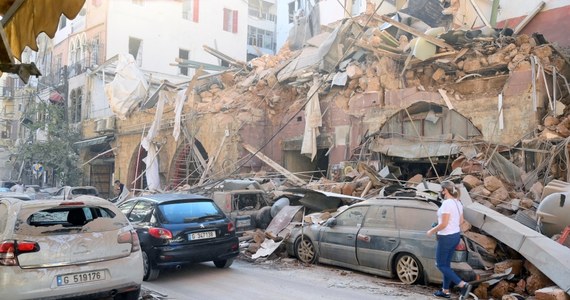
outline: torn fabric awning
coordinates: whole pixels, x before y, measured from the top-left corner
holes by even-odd
[[[74,143],[75,146],[79,148],[83,148],[95,145],[103,144],[113,140],[115,138],[112,136],[99,136],[101,137],[97,137],[89,139],[79,141]]]

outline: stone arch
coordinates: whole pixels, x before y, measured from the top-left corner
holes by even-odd
[[[126,181],[125,186],[130,190],[134,190],[135,192],[143,190],[147,188],[146,176],[142,175],[145,169],[145,165],[143,160],[147,155],[147,151],[139,144],[131,157],[128,169],[127,183]]]
[[[202,144],[198,140],[194,140],[194,143],[185,142],[180,144],[177,148],[170,165],[169,176],[169,187],[166,189],[174,189],[183,185],[187,184],[191,186],[198,183],[202,174],[204,171],[206,162],[208,159],[208,155]]]
[[[461,153],[466,141],[482,136],[481,131],[467,118],[458,112],[436,103],[421,101],[413,104],[407,108],[401,109],[387,119],[377,132],[372,135],[369,141],[368,147],[373,156],[381,162],[383,166],[392,166],[397,167],[397,171],[389,170],[397,177],[402,176],[403,179],[419,174],[429,177],[451,173],[451,161]]]

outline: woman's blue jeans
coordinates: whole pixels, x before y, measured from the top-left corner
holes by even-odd
[[[438,269],[442,272],[443,276],[443,289],[447,290],[452,282],[457,285],[462,281],[460,277],[455,273],[451,267],[451,261],[456,247],[459,243],[460,239],[460,232],[448,235],[437,235],[438,240],[436,250],[436,265]]]

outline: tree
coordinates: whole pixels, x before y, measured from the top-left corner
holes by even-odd
[[[80,133],[76,130],[69,127],[65,119],[65,106],[42,102],[38,102],[29,106],[25,113],[24,117],[29,122],[24,122],[31,133],[30,138],[19,146],[19,154],[24,163],[31,165],[35,162],[41,161],[46,169],[50,169],[54,170],[62,185],[79,185],[82,177],[82,171],[78,164],[79,160],[78,149],[74,147],[74,143],[80,140]],[[38,138],[38,133],[45,135],[44,139]]]

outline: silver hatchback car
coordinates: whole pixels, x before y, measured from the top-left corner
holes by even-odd
[[[0,198],[0,289],[3,299],[55,299],[78,298],[82,299],[108,297],[116,299],[138,299],[143,278],[143,263],[138,236],[125,216],[111,203],[100,198],[89,196],[81,196],[71,201],[38,200],[24,201],[12,198]]]
[[[352,205],[328,220],[323,225],[317,224],[293,227],[286,243],[288,253],[307,263],[319,262],[339,266],[386,277],[398,277],[403,283],[410,284],[429,282],[438,283],[442,281],[442,276],[435,264],[435,255],[436,241],[434,237],[427,237],[426,232],[437,218],[436,213],[438,206],[419,197],[383,197],[368,200]],[[475,273],[467,262],[467,251],[463,241],[456,250],[451,267],[465,280],[475,279]]]

